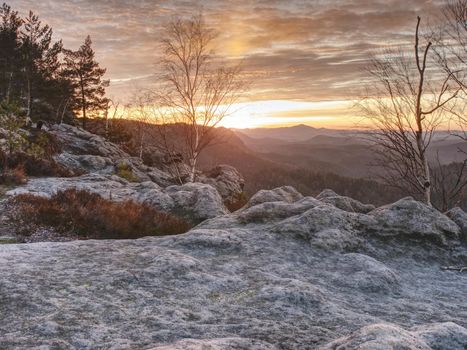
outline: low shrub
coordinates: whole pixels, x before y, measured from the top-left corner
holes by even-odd
[[[130,182],[137,182],[139,181],[138,177],[134,174],[131,168],[128,164],[124,163],[119,163],[116,167],[117,171],[116,174],[121,177],[125,179]]]
[[[15,152],[8,155],[0,156],[0,168],[18,168],[23,167],[25,175],[39,177],[43,176],[52,177],[67,177],[79,175],[74,173],[68,169],[58,164],[52,158],[44,158],[29,154],[25,152]]]
[[[42,158],[51,159],[53,155],[60,153],[61,149],[61,145],[55,136],[45,131],[41,130],[34,129],[30,129],[28,137],[28,144],[26,148],[26,153],[38,157]]]
[[[65,235],[79,236],[83,238],[100,239],[133,239],[147,236],[170,235],[183,233],[190,229],[191,225],[182,219],[167,213],[160,212],[145,204],[140,204],[130,200],[122,202],[114,202],[107,200],[96,194],[81,190],[70,189],[59,192],[50,198],[46,198],[28,194],[20,195],[14,198],[13,203],[17,210],[15,220],[20,222],[24,228],[23,235],[34,228],[30,225],[54,227],[58,231]]]
[[[20,166],[16,166],[18,167],[10,168],[2,168],[0,171],[0,184],[9,186],[25,184],[27,181],[26,175],[25,174],[24,167]]]

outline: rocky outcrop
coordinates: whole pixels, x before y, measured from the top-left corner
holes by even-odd
[[[287,194],[282,201],[262,202],[239,211],[210,219],[183,235],[120,241],[81,241],[27,245],[0,245],[1,300],[0,348],[16,348],[93,349],[97,347],[121,349],[370,349],[412,349],[463,350],[466,345],[467,309],[464,301],[467,290],[467,274],[441,270],[453,257],[459,265],[467,264],[467,247],[448,234],[443,242],[430,239],[422,243],[412,235],[416,218],[426,226],[430,220],[446,222],[432,222],[431,234],[442,235],[448,227],[458,227],[448,217],[436,215],[425,205],[405,205],[399,210],[400,203],[365,214],[351,213],[310,197],[292,201]],[[176,206],[177,201],[188,202],[195,207],[192,195],[204,184],[191,184],[163,191],[171,205]],[[398,239],[387,243],[374,227],[385,231],[393,224],[397,226]],[[137,186],[150,186],[143,183],[128,186],[135,192],[125,195],[132,196],[139,192]],[[143,192],[161,191],[154,183]],[[270,211],[280,212],[282,217],[273,218]],[[206,198],[205,203],[222,200],[218,198]],[[391,219],[383,223],[389,209]],[[408,222],[406,230],[397,222]],[[254,219],[244,216],[255,211]]]
[[[458,226],[447,217],[420,203],[407,199],[365,214],[346,211],[311,197],[302,197],[290,189],[270,191],[257,196],[260,200],[239,211],[209,219],[183,235],[120,241],[78,241],[61,243],[15,244],[0,245],[0,315],[0,348],[107,349],[390,349],[464,350],[467,345],[467,309],[465,305],[467,274],[443,270],[442,265],[467,265],[467,246],[457,239]],[[192,194],[207,184],[192,184],[162,190],[173,207],[179,201],[197,206]],[[161,191],[155,184],[126,184],[130,197],[140,192],[137,186],[149,186],[144,193]],[[201,206],[208,212],[209,201],[222,201],[218,194]]]
[[[415,200],[411,196],[400,200],[392,204],[378,208],[368,214],[377,220],[374,230],[377,235],[386,236],[398,236],[402,235],[426,239],[430,239],[444,243],[450,238],[458,238],[460,231],[459,225],[457,225],[445,215],[435,209]]]
[[[242,349],[247,350],[276,350],[277,348],[273,345],[269,343],[259,341],[254,339],[236,338],[224,338],[203,340],[193,339],[181,340],[169,345],[158,346],[150,350],[238,350]]]
[[[63,151],[75,155],[90,155],[103,157],[112,159],[112,160],[129,158],[128,154],[115,144],[106,140],[102,137],[77,127],[66,124],[56,124],[51,126],[48,132],[53,135],[57,139],[61,146]]]
[[[241,198],[243,194],[244,180],[240,173],[233,167],[228,165],[219,165],[208,171],[199,176],[197,180],[200,182],[208,184],[216,188],[219,193],[223,199],[227,203],[233,203]]]
[[[419,326],[409,332],[395,325],[389,324],[377,324],[364,327],[351,335],[337,340],[325,346],[320,348],[320,350],[350,349],[390,349],[423,350],[446,349],[459,350],[464,349],[467,344],[467,329],[450,322]]]
[[[194,223],[198,223],[204,220],[229,213],[224,204],[235,200],[243,194],[243,187],[244,181],[240,174],[232,167],[224,165],[215,168],[200,177],[201,183],[178,185],[176,180],[168,173],[158,168],[144,165],[140,159],[132,157],[115,144],[106,140],[102,137],[71,125],[61,124],[52,126],[48,131],[57,141],[62,151],[54,156],[54,160],[62,166],[76,174],[83,175],[66,178],[55,177],[45,178],[33,178],[24,186],[11,191],[7,194],[11,196],[23,193],[31,193],[43,196],[50,196],[58,191],[73,188],[87,190],[98,194],[107,199],[116,200],[132,199],[138,202],[146,203],[158,209],[179,215]]]
[[[156,168],[144,165],[139,158],[132,157],[115,144],[98,135],[93,134],[80,128],[65,124],[52,125],[48,132],[54,136],[60,145],[62,150],[60,153],[54,156],[54,161],[78,174],[87,174],[94,173],[104,175],[110,175],[114,174],[118,176],[140,182],[145,181],[152,181],[161,186],[167,186],[175,183],[170,175]]]
[[[202,223],[184,235],[146,238],[136,240],[74,241],[61,243],[13,244],[9,240],[0,242],[0,349],[7,349],[244,349],[378,349],[459,350],[467,348],[467,309],[465,305],[467,274],[443,269],[446,265],[467,266],[467,246],[459,238],[465,227],[465,213],[454,210],[445,215],[409,197],[377,209],[327,190],[315,198],[305,197],[290,186],[260,191],[240,210],[229,214],[223,202],[235,196],[242,188],[242,179],[232,168],[220,167],[211,173],[205,182],[175,185],[164,171],[146,166],[99,137],[63,124],[51,130],[65,146],[57,161],[87,174],[69,178],[36,178],[7,194],[33,193],[44,197],[66,188],[85,189],[115,201],[131,199]]]
[[[110,200],[119,201],[131,199],[137,202],[148,204],[156,209],[173,213],[195,223],[211,218],[228,213],[219,194],[212,186],[198,183],[192,183],[179,186],[175,185],[163,188],[153,182],[149,181],[138,183],[130,182],[116,175],[103,175],[94,173],[92,174],[69,178],[40,178],[30,179],[26,185],[6,192],[10,196],[15,196],[19,194],[31,194],[48,197],[60,191],[72,188],[83,190],[98,194],[102,197]]]
[[[316,198],[321,201],[325,203],[331,204],[340,209],[350,212],[363,213],[367,213],[375,209],[375,206],[370,204],[364,204],[360,202],[349,197],[344,196],[340,196],[330,189],[326,189],[319,194]]]
[[[303,198],[303,195],[297,191],[291,186],[285,186],[277,188],[270,190],[261,190],[251,197],[246,206],[249,207],[259,204],[269,202],[277,202],[281,201],[289,203],[295,202]]]
[[[446,214],[447,218],[448,217],[459,226],[461,234],[463,240],[467,242],[467,213],[462,210],[461,208],[457,207],[450,209]]]

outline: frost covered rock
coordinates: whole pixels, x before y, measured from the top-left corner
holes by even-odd
[[[261,190],[251,197],[246,206],[249,207],[259,204],[267,202],[274,202],[281,201],[290,203],[294,202],[303,198],[303,196],[291,186],[285,186],[277,188],[270,190]]]
[[[467,213],[462,210],[461,208],[457,207],[450,209],[446,214],[447,218],[448,217],[459,226],[463,241],[467,241]]]
[[[320,348],[320,350],[353,349],[379,349],[383,350],[387,349],[422,350],[464,350],[467,346],[467,329],[451,322],[423,325],[409,331],[392,324],[374,324],[363,328],[346,337],[341,338],[327,345]]]
[[[330,229],[336,229],[349,232],[356,232],[363,227],[374,225],[375,223],[374,219],[367,215],[351,213],[341,210],[330,205],[321,204],[306,211],[299,215],[292,216],[282,221],[273,227],[273,231],[285,234],[289,234],[298,235],[304,238],[311,239],[313,238],[314,234],[320,231]]]
[[[173,344],[158,346],[150,350],[237,350],[241,349],[248,350],[273,350],[277,349],[274,345],[253,339],[239,338],[220,338],[216,339],[189,339],[178,341]]]
[[[350,212],[363,213],[367,213],[375,209],[375,206],[370,204],[364,204],[360,202],[349,197],[339,195],[330,189],[326,189],[320,193],[316,198],[324,203],[330,204],[340,209]]]
[[[110,158],[106,157],[91,155],[75,155],[65,152],[64,152],[54,156],[54,160],[59,164],[65,167],[74,171],[81,172],[97,172],[112,173],[114,170],[114,164]]]
[[[352,349],[373,350],[391,350],[395,349],[414,350],[433,350],[422,339],[398,326],[389,324],[374,324],[362,328],[349,336],[341,338],[327,345],[320,348],[320,350]]]
[[[444,244],[449,239],[455,239],[459,237],[460,231],[459,227],[445,215],[439,212],[439,211],[409,197],[407,197],[396,202],[376,209],[369,213],[377,222],[374,231],[376,235],[385,236],[404,236],[412,238],[417,238],[430,239]]]
[[[229,212],[224,205],[221,197],[215,188],[207,184],[193,183],[188,183],[180,186],[175,185],[167,187],[164,192],[171,197],[174,203],[172,212],[176,213],[195,222],[200,222],[206,219],[226,214]]]
[[[50,126],[49,133],[55,136],[62,148],[62,152],[54,156],[54,160],[59,164],[77,173],[95,173],[105,175],[115,174],[121,177],[138,181],[146,181],[150,180],[162,186],[173,185],[173,178],[167,173],[159,169],[144,165],[139,158],[132,157],[115,144],[98,135],[93,134],[78,127],[64,124]]]
[[[9,191],[6,195],[13,196],[20,194],[31,194],[48,197],[60,191],[74,188],[95,193],[106,199],[115,201],[132,200],[149,205],[157,209],[179,215],[192,222],[197,223],[203,220],[228,213],[218,192],[212,187],[206,184],[192,183],[179,186],[171,186],[163,188],[150,181],[138,183],[129,182],[122,178],[115,175],[105,175],[93,173],[77,177],[65,178],[38,178],[30,179],[26,185]]]
[[[467,348],[467,329],[458,325],[458,324],[451,322],[446,322],[442,323],[434,323],[415,327],[410,331],[420,338],[433,349],[440,349],[459,350]]]
[[[309,197],[292,202],[265,202],[243,210],[210,219],[188,232],[179,236],[150,237],[136,240],[76,241],[63,243],[15,244],[0,245],[0,309],[2,317],[0,324],[0,349],[25,349],[43,347],[58,349],[217,349],[431,349],[464,349],[467,312],[465,301],[467,274],[440,269],[454,257],[459,265],[467,263],[467,246],[459,244],[447,249],[429,239],[423,242],[400,239],[388,242],[368,230],[382,224],[372,215],[347,212]],[[205,214],[211,202],[222,203],[220,196],[211,186],[204,184],[189,184],[170,190],[160,189],[150,182],[126,185],[135,197],[147,195],[146,201],[159,191],[165,195],[167,204],[175,208],[180,202],[196,208],[198,202]],[[282,212],[283,218],[242,221],[240,216],[254,207]],[[208,192],[212,189],[214,197],[202,198],[198,191]],[[112,187],[118,193],[119,182],[115,180]]]
[[[321,204],[320,202],[311,197],[306,197],[291,203],[284,201],[265,202],[254,205],[248,206],[240,211],[238,217],[243,223],[260,222],[272,222],[300,214],[316,206]]]
[[[64,151],[71,154],[82,155],[92,155],[116,159],[128,158],[130,156],[119,147],[113,143],[106,140],[102,137],[77,127],[66,124],[55,124],[50,127],[49,132],[56,137]]]
[[[379,261],[366,255],[355,253],[348,253],[343,255],[339,261],[342,266],[343,277],[339,282],[349,287],[361,289],[363,291],[371,293],[384,293],[397,292],[399,288],[399,278],[395,272]]]
[[[208,184],[217,189],[217,190],[223,199],[226,203],[230,203],[234,202],[240,198],[243,194],[244,180],[240,173],[233,167],[228,165],[220,165],[204,173],[199,177],[198,181],[203,183]]]

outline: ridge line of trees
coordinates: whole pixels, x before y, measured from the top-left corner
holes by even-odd
[[[17,107],[24,118],[33,121],[44,120],[57,123],[64,121],[73,122],[76,117],[81,117],[83,129],[86,127],[86,121],[89,116],[99,116],[108,104],[108,100],[105,96],[105,90],[109,85],[109,81],[103,79],[106,69],[100,67],[96,60],[90,36],[87,36],[80,48],[75,51],[64,48],[62,40],[54,41],[52,28],[48,25],[42,23],[38,16],[31,11],[24,19],[7,4],[3,3],[0,8],[0,104],[5,105],[13,105]]]

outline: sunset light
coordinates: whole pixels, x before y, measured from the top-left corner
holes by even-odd
[[[6,0],[0,6],[0,350],[458,350],[467,350],[467,0]]]

